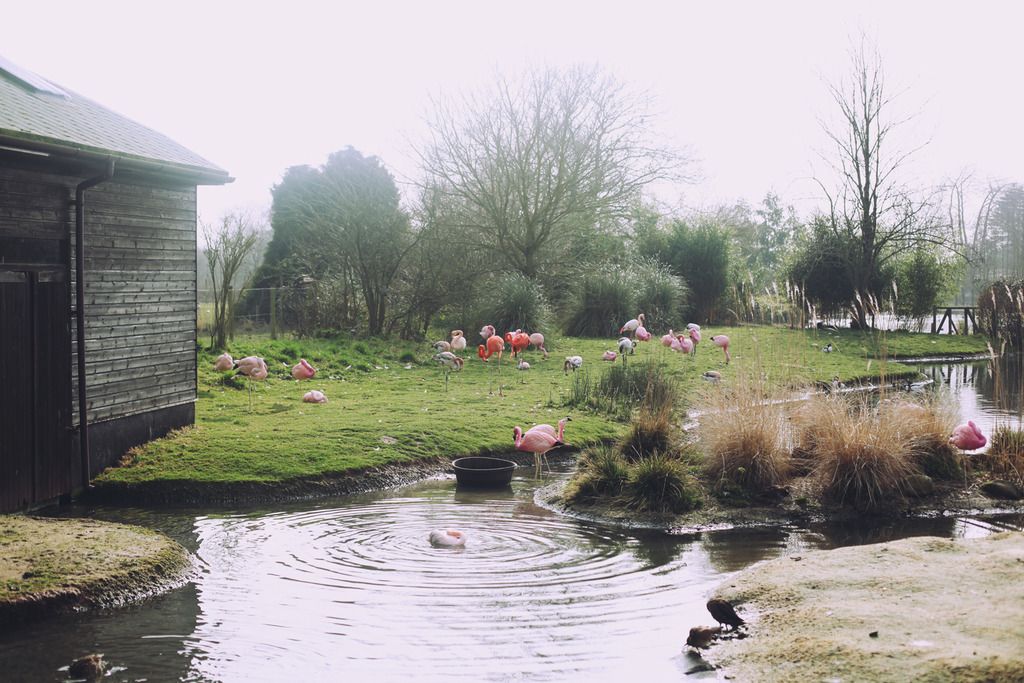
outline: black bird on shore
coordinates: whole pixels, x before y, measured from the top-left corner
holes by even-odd
[[[712,617],[721,624],[728,625],[734,630],[745,623],[743,619],[737,615],[732,605],[728,601],[721,599],[710,599],[706,606]]]
[[[708,648],[710,644],[721,632],[723,628],[719,627],[694,627],[690,629],[686,644],[687,645],[696,649],[704,649]]]

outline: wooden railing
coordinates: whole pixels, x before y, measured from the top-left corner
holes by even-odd
[[[933,319],[931,329],[932,334],[941,334],[945,326],[947,334],[970,334],[979,332],[975,316],[976,306],[954,306],[952,307],[934,307],[933,312]],[[963,310],[963,328],[958,330],[954,317],[954,311],[958,312]],[[942,312],[941,318],[938,317],[941,310]],[[959,318],[959,313],[955,314]]]

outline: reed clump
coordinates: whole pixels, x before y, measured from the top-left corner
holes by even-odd
[[[956,425],[958,416],[957,407],[947,394],[935,394],[921,401],[903,400],[883,401],[879,407],[879,420],[894,423],[910,461],[923,473],[934,479],[948,481],[962,477],[964,470],[963,456],[949,441],[949,437]]]
[[[888,411],[880,410],[864,398],[854,399],[832,396],[807,403],[794,414],[793,420],[797,430],[797,440],[811,457],[814,464],[812,473],[820,487],[822,499],[830,502],[853,505],[859,509],[869,510],[879,508],[901,496],[903,484],[908,476],[918,471],[911,457],[906,434],[897,418]]]
[[[678,454],[657,452],[640,459],[630,468],[629,475],[623,494],[626,508],[643,512],[676,514],[694,509],[699,506],[700,497],[696,484],[686,471],[684,464]]]
[[[589,504],[603,498],[614,499],[620,495],[629,476],[628,464],[619,451],[607,445],[601,445],[584,452],[580,457],[576,474],[568,484],[563,495],[571,503],[580,503]]]
[[[740,488],[745,494],[756,495],[783,484],[790,478],[791,470],[790,435],[786,410],[779,401],[764,400],[765,390],[748,381],[739,381],[735,387],[711,391],[704,400],[709,412],[702,418],[699,434],[705,455],[704,473],[713,488],[722,492]]]
[[[1024,485],[1024,429],[1015,429],[1007,425],[1000,425],[994,431],[990,440],[990,448],[986,451],[969,456],[974,466],[1013,480]]]
[[[664,405],[655,408],[644,405],[631,420],[629,429],[625,435],[618,443],[619,450],[626,461],[632,463],[656,452],[669,452],[673,433],[673,429],[671,420],[672,414],[670,406]]]

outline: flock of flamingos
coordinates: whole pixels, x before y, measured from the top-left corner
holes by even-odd
[[[493,325],[486,325],[479,331],[484,343],[478,346],[478,356],[485,362],[497,354],[499,365],[507,343],[520,370],[529,369],[529,364],[519,356],[531,345],[548,357],[544,335],[538,332],[530,334],[520,330],[509,332],[502,339]],[[538,469],[549,451],[564,445],[564,429],[570,416],[559,421],[557,428],[548,424],[539,424],[525,431],[517,425],[513,431],[515,450],[533,454],[535,465]],[[652,334],[644,327],[645,317],[642,313],[620,327],[617,350],[606,350],[601,359],[613,362],[620,357],[625,364],[627,355],[633,355],[637,343],[652,340]],[[235,371],[250,380],[250,410],[252,405],[252,381],[265,380],[269,374],[265,360],[257,355],[234,360],[227,352],[216,358],[214,369],[219,372]],[[447,389],[448,372],[461,370],[465,361],[459,354],[467,349],[467,340],[462,330],[453,330],[450,341],[439,341],[432,344],[437,352],[432,358],[444,368]],[[678,334],[671,330],[661,338],[662,344],[676,351],[693,356],[702,338],[699,324],[689,323],[684,334]],[[975,450],[985,446],[988,440],[971,420],[955,429],[948,442],[963,450]],[[466,542],[466,533],[457,530],[441,529],[428,534],[431,545],[446,547],[463,547]],[[318,370],[303,358],[290,369],[293,378],[299,381],[312,379]],[[724,352],[726,364],[730,363],[729,336],[715,335],[709,339]],[[583,358],[577,355],[566,356],[563,368],[565,375],[582,367]],[[695,629],[687,643],[695,647],[702,647],[711,630]],[[302,400],[309,403],[325,403],[329,400],[322,391],[312,390],[305,393]],[[712,370],[704,373],[705,380],[718,381],[720,374]],[[717,619],[722,623],[738,626],[729,620]]]

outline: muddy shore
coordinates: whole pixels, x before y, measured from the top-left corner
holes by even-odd
[[[183,547],[161,534],[144,528],[85,519],[62,519],[40,518],[17,515],[0,515],[0,629],[14,626],[23,621],[71,611],[118,606],[154,595],[185,584],[194,570],[193,558]]]
[[[919,537],[880,544],[819,551],[767,561],[744,570],[718,589],[715,595],[731,601],[747,622],[748,638],[719,641],[703,657],[733,680],[782,681],[978,681],[1007,682],[1024,680],[1024,533],[1008,532],[979,539],[959,540]]]

